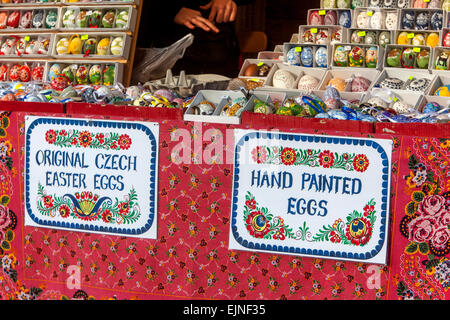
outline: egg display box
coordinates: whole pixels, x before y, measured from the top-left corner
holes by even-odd
[[[307,13],[307,25],[313,26],[328,25],[339,25],[345,28],[350,28],[352,23],[353,15],[353,10],[349,9],[309,9]]]
[[[450,104],[450,96],[445,93],[450,91],[450,74],[447,73],[446,75],[435,75],[436,77],[435,81],[433,83],[430,87],[430,88],[429,92],[425,95],[441,98],[448,101],[446,102]],[[447,86],[448,90],[445,90],[447,92],[441,92],[440,94],[437,90],[445,86]]]
[[[366,3],[367,3],[366,7],[381,8],[391,8],[389,9],[396,8],[400,9],[402,8],[406,8],[410,7],[413,0],[397,0],[399,1],[393,0],[367,0]]]
[[[440,30],[444,25],[444,11],[441,9],[407,8],[409,9],[401,9],[400,12],[398,29],[403,30]]]
[[[72,5],[76,6],[82,4],[83,6],[86,5],[98,5],[99,3],[104,4],[116,5],[127,4],[139,4],[140,0],[97,0],[93,1],[85,0],[80,1],[68,0],[61,0],[61,3],[68,6]]]
[[[47,61],[44,73],[44,82],[51,83],[53,79],[62,76],[66,77],[72,84],[92,84],[113,85],[118,83],[122,83],[123,75],[123,64],[104,61],[70,60],[65,60],[64,62],[54,61]],[[65,70],[69,70],[72,72],[71,77],[64,73]],[[107,74],[108,78],[105,83],[105,73]],[[96,84],[91,80],[95,79]],[[113,70],[109,68],[113,66]],[[73,81],[71,78],[73,75]]]
[[[368,89],[369,91],[374,82],[377,78],[380,72],[378,70],[347,68],[342,67],[342,68],[333,69],[327,70],[319,86],[318,91],[325,91],[328,84],[330,84],[330,81],[336,81],[332,79],[340,79],[345,81],[345,85],[338,89],[336,85],[336,87],[340,93],[351,92],[352,82],[353,78],[361,77],[367,79],[370,83]]]
[[[30,7],[21,7],[16,9],[8,8],[0,9],[0,32],[19,32],[42,31],[44,30],[53,31],[57,30],[60,17],[60,12],[59,8],[51,7],[52,8],[44,7],[40,8]]]
[[[270,60],[281,61],[281,63],[284,59],[284,55],[283,52],[266,51],[262,51],[258,53],[257,58],[258,59]]]
[[[442,32],[435,30],[396,30],[394,35],[395,39],[392,44],[404,45],[425,46],[434,47],[439,46],[442,36]]]
[[[433,50],[432,59],[430,59],[430,69],[432,73],[440,75],[444,75],[444,76],[449,74],[450,66],[450,48],[444,47],[435,47]],[[439,58],[439,62],[438,64],[438,60]]]
[[[274,52],[278,53],[282,53],[284,52],[284,48],[283,45],[276,45],[274,48]]]
[[[419,93],[411,92],[397,92],[399,91],[393,93],[394,96],[392,100],[388,101],[384,101],[387,107],[395,109],[397,108],[393,108],[395,103],[402,102],[408,105],[411,109],[418,110],[422,103],[423,95]],[[361,102],[364,103],[368,102],[371,99],[378,96],[375,93],[377,89],[371,90],[368,94],[364,95],[364,96]]]
[[[326,45],[336,43],[342,43],[347,41],[347,33],[345,28],[341,26],[324,26],[308,26],[302,25],[299,26],[298,43],[307,44],[313,44]],[[296,42],[291,39],[291,43]]]
[[[2,7],[20,7],[33,5],[34,6],[56,6],[61,4],[62,2],[61,0],[53,1],[39,1],[33,0],[35,1],[24,1],[21,3],[16,3],[12,2],[6,3],[0,3]]]
[[[44,77],[45,72],[46,62],[44,61],[25,61],[22,59],[11,59],[0,61],[0,82],[18,82],[27,83],[33,81],[37,83],[41,83]]]
[[[297,66],[293,66],[287,65],[280,63],[276,63],[272,68],[265,82],[263,87],[256,88],[257,91],[262,90],[268,91],[289,92],[299,92],[298,85],[301,78],[306,75],[313,77],[317,80],[317,86],[310,89],[312,90],[317,89],[322,79],[326,72],[326,69],[308,68]],[[292,77],[292,78],[287,79],[287,77],[274,78],[275,74],[280,70],[288,71]]]
[[[300,41],[299,34],[297,33],[293,33],[295,34],[292,34],[290,39],[289,42],[294,43],[300,43]]]
[[[350,28],[346,30],[346,34],[347,32],[346,39],[347,39],[346,43],[357,44],[374,44],[384,48],[388,44],[394,43],[394,37],[395,31],[391,30],[383,29],[379,29],[363,30],[359,28]]]
[[[403,94],[416,93],[425,94],[425,95],[429,93],[436,80],[436,75],[433,74],[415,70],[386,68],[387,69],[382,70],[375,81],[373,83],[372,88],[377,88],[382,86],[387,88],[394,92]],[[419,85],[418,81],[425,83],[421,79],[426,79],[428,84],[425,88],[413,87],[408,87],[413,81],[417,80],[413,85]],[[387,79],[399,79],[397,80],[391,80],[391,84],[384,85],[383,82]]]
[[[312,68],[320,68],[327,69],[330,65],[330,51],[331,47],[326,45],[310,44],[288,43],[284,43],[283,48],[284,58],[283,63],[290,65],[297,65]]]
[[[351,102],[355,102],[360,103],[366,93],[364,92],[348,92],[344,91],[346,92],[339,92],[340,97],[344,100]],[[318,97],[322,99],[324,98],[325,90],[317,90],[313,91],[313,94],[317,95]]]
[[[85,34],[59,33],[54,38],[51,54],[54,58],[91,59],[103,59],[107,58],[124,59],[128,59],[131,45],[131,38],[125,33],[93,33]]]
[[[351,28],[357,28],[365,30],[378,30],[382,29],[393,30],[391,31],[398,29],[399,23],[398,18],[400,14],[400,9],[374,8],[356,8],[353,13],[353,17],[352,24]]]
[[[327,9],[352,9],[352,0],[320,0],[320,8]],[[365,5],[365,4],[368,0],[361,0],[361,5]]]
[[[226,116],[221,114],[225,106],[232,104],[232,101],[239,99],[246,99],[246,96],[240,91],[231,91],[201,90],[196,95],[192,101],[187,107],[184,117],[184,121],[206,122],[215,123],[240,124],[240,116],[243,111],[251,111],[247,101],[243,107],[235,116]],[[212,114],[207,115],[206,113],[199,110],[200,114],[196,114],[196,108],[204,102],[207,101],[215,105],[215,108]]]
[[[53,44],[54,39],[54,35],[50,34],[36,34],[26,35],[13,33],[13,34],[0,34],[0,54],[2,58],[17,58],[21,57],[28,58],[45,58],[51,56],[51,48]]]
[[[239,78],[255,78],[265,80],[269,74],[270,70],[275,63],[277,63],[272,60],[262,59],[246,59],[243,64],[238,75]]]
[[[59,14],[60,18],[58,24],[58,29],[63,32],[68,32],[101,31],[110,32],[133,31],[136,24],[137,14],[136,9],[132,6],[114,6],[108,6],[107,8],[90,6],[83,7],[81,6],[74,6],[59,8],[60,12]],[[104,17],[107,13],[111,13],[108,18]],[[110,27],[103,27],[107,25]]]
[[[384,56],[383,69],[406,70],[411,70],[429,73],[432,67],[432,60],[434,49],[428,46],[401,45],[400,45],[391,44],[387,46],[384,52]],[[419,67],[418,63],[421,63],[418,57],[421,57],[425,51],[429,51],[429,59],[428,66],[423,68]],[[403,50],[410,49],[406,56],[405,54],[404,64],[412,67],[406,67],[402,66],[402,62]],[[388,59],[393,59],[395,63],[399,62],[398,66],[392,66],[388,64]],[[390,53],[391,53],[393,49],[398,49],[401,55],[395,54],[394,59]],[[426,56],[424,56],[422,62],[424,67],[426,65]],[[410,61],[413,57],[414,61]],[[408,58],[410,55],[411,59]]]
[[[449,47],[450,49],[450,28],[446,27],[448,28],[443,28],[441,32],[441,36],[439,44],[439,46],[444,47]]]
[[[332,45],[331,50],[330,58],[331,62],[331,69],[349,68],[354,69],[361,69],[376,70],[381,69],[383,63],[384,49],[377,45],[355,44],[346,43],[342,44],[336,44]],[[369,67],[367,60],[367,54],[368,50],[376,51],[376,61],[368,61],[373,64],[375,63],[375,67]],[[346,56],[348,63],[346,66],[345,63],[341,66],[337,64],[336,60],[339,56],[335,51],[340,51]],[[350,66],[350,61],[353,59],[354,66]],[[363,52],[358,51],[357,48],[361,48]]]

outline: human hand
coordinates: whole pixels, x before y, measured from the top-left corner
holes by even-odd
[[[174,22],[177,24],[186,26],[190,29],[194,29],[198,27],[208,32],[212,31],[218,33],[219,30],[212,22],[205,18],[203,18],[200,11],[195,10],[183,7],[177,14],[174,19]]]
[[[199,7],[204,10],[212,9],[211,10],[208,20],[213,21],[215,20],[218,23],[222,23],[231,22],[235,20],[237,12],[237,6],[235,2],[231,0],[211,0],[207,5]]]

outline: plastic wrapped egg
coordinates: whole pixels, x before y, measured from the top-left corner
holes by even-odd
[[[370,25],[371,29],[384,29],[384,26],[383,15],[381,11],[377,11],[373,12],[372,16],[370,19]]]
[[[89,66],[85,65],[81,65],[77,70],[75,76],[75,80],[77,84],[83,85],[88,84],[89,68]]]
[[[369,88],[371,84],[370,80],[360,76],[358,76],[354,78],[351,85],[351,92],[366,92]]]
[[[311,31],[310,29],[306,29],[302,35],[303,44],[304,43],[315,43],[315,36]]]
[[[7,21],[7,26],[11,28],[16,28],[19,26],[20,18],[20,11],[16,10],[13,10],[9,15]]]
[[[115,11],[111,10],[106,12],[102,19],[102,24],[103,28],[112,28],[114,25],[115,15]]]
[[[88,24],[88,16],[86,11],[84,10],[80,10],[80,11],[77,15],[75,19],[75,25],[79,28],[87,28]]]
[[[315,58],[317,66],[317,67],[322,68],[327,68],[328,66],[328,52],[326,47],[319,47],[316,52],[315,54]]]
[[[33,68],[31,76],[33,81],[42,81],[43,79],[44,70],[44,66],[40,65],[38,65]]]
[[[48,75],[48,80],[51,81],[55,78],[59,76],[61,72],[61,66],[58,64],[54,64],[49,68]]]
[[[8,70],[8,66],[5,64],[1,64],[0,67],[0,81],[5,81],[7,80]]]
[[[316,44],[326,45],[329,41],[329,35],[327,30],[325,29],[323,30],[319,30],[319,31],[316,36]]]
[[[61,75],[62,75],[67,78],[70,83],[74,83],[75,79],[76,68],[74,68],[74,65],[70,65],[66,67],[61,71]]]
[[[21,66],[19,70],[19,80],[22,82],[29,82],[31,79],[32,71],[31,73],[31,68],[26,64],[25,64]]]
[[[49,29],[55,28],[58,20],[58,15],[57,11],[53,10],[49,10],[51,11],[48,11],[45,19],[45,27]]]
[[[401,23],[402,30],[403,29],[411,30],[414,29],[414,17],[415,15],[413,11],[405,11],[402,18]]]
[[[347,82],[344,79],[340,78],[333,78],[329,80],[328,85],[333,87],[337,90],[341,92],[345,92],[347,86]]]
[[[290,89],[296,88],[295,87],[295,81],[296,81],[295,77],[292,73],[287,70],[282,69],[278,69],[274,74],[273,78],[272,83],[275,88]]]
[[[330,42],[331,44],[340,43],[342,42],[342,33],[340,29],[335,29],[337,30],[334,30],[331,36],[331,40]]]
[[[88,13],[88,27],[91,28],[97,28],[101,27],[102,11],[100,10],[93,10]]]
[[[33,14],[31,10],[29,11],[22,12],[22,15],[20,19],[19,28],[22,29],[26,29],[31,27],[32,17]]]
[[[109,86],[114,84],[115,83],[116,73],[115,66],[113,65],[106,65],[103,71],[103,84]]]
[[[68,9],[64,14],[62,20],[62,21],[64,28],[75,28],[76,24],[75,25],[76,14],[74,9]]]
[[[359,30],[355,30],[352,32],[351,39],[351,43],[358,44],[364,43],[363,42],[365,37],[359,34],[364,34]]]
[[[14,64],[9,70],[9,79],[12,81],[18,81],[20,76],[20,70],[22,66],[19,64]]]
[[[306,46],[308,47],[304,47],[301,53],[301,64],[305,67],[313,67],[313,62],[314,64],[313,57],[313,51],[312,47]]]
[[[96,64],[94,66],[93,64],[89,70],[89,80],[90,84],[96,85],[100,85],[102,81],[102,70],[100,65]]]
[[[44,25],[44,11],[42,10],[35,10],[34,13],[32,21],[32,26],[35,28],[42,28]]]
[[[88,55],[95,54],[96,50],[96,43],[97,45],[96,39],[92,38],[89,38],[84,42],[82,52],[84,55]]]

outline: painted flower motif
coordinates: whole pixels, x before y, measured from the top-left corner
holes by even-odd
[[[363,209],[364,211],[363,215],[366,217],[374,212],[375,207],[373,206],[375,205],[371,205],[367,204]]]
[[[132,143],[132,141],[130,137],[126,134],[122,134],[124,135],[119,136],[118,143],[119,148],[122,150],[128,150],[130,147]]]
[[[48,196],[44,196],[43,201],[46,208],[52,208],[54,204],[54,200],[52,196],[46,195]]]
[[[250,234],[256,238],[262,238],[269,232],[270,228],[270,222],[269,222],[261,211],[253,211],[248,215],[246,220],[247,228]]]
[[[361,172],[365,172],[367,169],[369,165],[369,161],[366,155],[365,155],[359,154],[361,155],[356,155],[353,161],[353,166],[356,171]]]
[[[285,233],[284,235],[285,231],[284,228],[278,228],[274,234],[273,237],[274,240],[285,240]]]
[[[251,200],[247,200],[245,203],[245,204],[249,209],[254,210],[256,207],[256,200],[254,199],[249,199]]]
[[[346,234],[347,238],[351,241],[351,243],[358,246],[366,244],[370,240],[372,233],[372,227],[370,221],[364,218],[356,218],[349,223],[346,228]]]
[[[53,130],[48,130],[46,133],[45,137],[46,141],[50,144],[52,144],[56,141],[57,137],[57,133]]]
[[[81,132],[78,138],[79,143],[82,147],[86,148],[90,146],[92,142],[92,137],[91,133],[87,131],[82,131],[84,132]]]
[[[417,212],[424,215],[434,216],[437,217],[444,214],[446,211],[447,213],[446,206],[446,200],[443,196],[437,195],[433,195],[429,196],[425,196],[421,203],[419,204]]]
[[[112,220],[112,212],[109,210],[104,210],[102,213],[102,218],[103,222],[108,223],[110,223]]]
[[[319,156],[319,161],[320,165],[324,168],[329,168],[333,166],[334,162],[334,154],[328,150],[324,150],[326,151],[321,152]]]
[[[58,210],[61,217],[63,218],[67,218],[70,214],[70,210],[69,206],[65,205],[61,205]]]
[[[284,148],[281,153],[280,158],[281,156],[281,160],[284,165],[293,165],[295,162],[297,158],[297,156],[295,150],[291,148]]]
[[[259,146],[257,146],[257,147],[253,149],[251,153],[252,155],[253,161],[259,164],[264,163],[267,159],[267,151],[266,149]]]
[[[129,212],[129,206],[128,202],[121,202],[118,207],[119,210],[119,214],[124,215],[126,216]]]
[[[95,135],[95,139],[101,144],[103,144],[105,140],[104,139],[105,137],[103,133],[99,133]]]

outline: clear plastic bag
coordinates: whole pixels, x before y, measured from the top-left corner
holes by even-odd
[[[132,83],[136,84],[162,78],[166,75],[167,70],[172,68],[178,60],[183,57],[186,49],[193,44],[194,37],[192,34],[188,34],[168,47],[162,48],[138,48],[136,52],[135,64],[133,70]]]

